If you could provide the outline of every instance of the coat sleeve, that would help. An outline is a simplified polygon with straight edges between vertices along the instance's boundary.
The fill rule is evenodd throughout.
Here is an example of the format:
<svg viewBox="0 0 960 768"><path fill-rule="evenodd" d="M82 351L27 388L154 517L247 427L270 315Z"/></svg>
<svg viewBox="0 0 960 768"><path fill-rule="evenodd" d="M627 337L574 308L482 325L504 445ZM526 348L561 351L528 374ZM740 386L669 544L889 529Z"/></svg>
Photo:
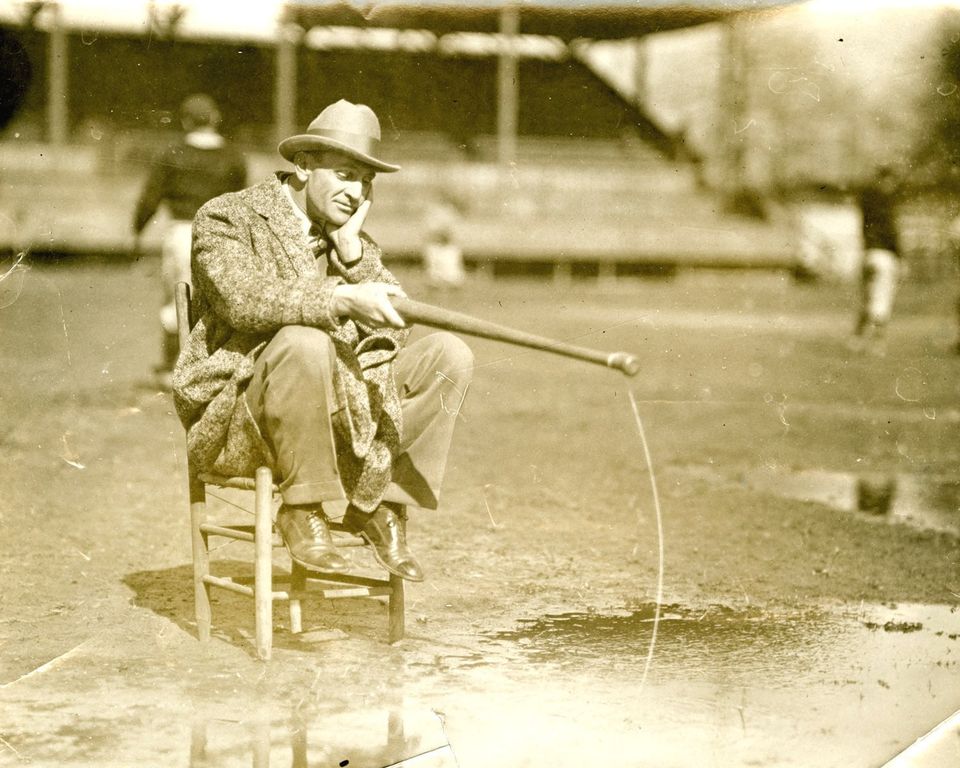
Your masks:
<svg viewBox="0 0 960 768"><path fill-rule="evenodd" d="M340 322L333 312L333 294L335 287L345 281L339 276L321 277L311 275L287 278L278 277L272 267L269 256L255 252L250 220L257 215L235 195L225 195L211 201L201 208L194 220L193 231L192 274L194 283L207 299L214 311L236 330L247 333L271 333L286 325L306 325L332 332L340 327Z"/></svg>

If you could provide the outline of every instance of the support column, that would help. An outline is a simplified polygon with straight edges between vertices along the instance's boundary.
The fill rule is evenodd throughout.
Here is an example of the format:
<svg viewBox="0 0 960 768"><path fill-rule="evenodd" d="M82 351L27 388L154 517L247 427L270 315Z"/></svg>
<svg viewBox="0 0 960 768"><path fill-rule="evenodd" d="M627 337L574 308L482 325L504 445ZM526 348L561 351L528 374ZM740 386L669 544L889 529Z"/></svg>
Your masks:
<svg viewBox="0 0 960 768"><path fill-rule="evenodd" d="M68 92L68 78L69 72L67 32L63 24L60 4L52 4L49 9L51 19L48 45L47 112L47 140L54 145L62 145L67 143L69 135Z"/></svg>
<svg viewBox="0 0 960 768"><path fill-rule="evenodd" d="M274 89L274 125L277 142L296 133L297 115L297 58L300 39L300 29L295 25L283 23L278 29Z"/></svg>
<svg viewBox="0 0 960 768"><path fill-rule="evenodd" d="M744 188L745 150L744 134L737 131L744 131L747 111L746 104L748 83L746 75L745 48L742 38L742 32L736 19L730 19L723 27L724 42L722 47L720 67L721 78L720 89L721 94L718 145L722 154L722 170L721 187L728 202L735 202Z"/></svg>
<svg viewBox="0 0 960 768"><path fill-rule="evenodd" d="M646 44L646 38L637 38L634 42L634 69L633 73L634 85L634 103L640 111L646 113L647 108L649 88L648 83L648 50Z"/></svg>
<svg viewBox="0 0 960 768"><path fill-rule="evenodd" d="M519 33L519 6L509 1L502 7L500 15L500 34L504 42L498 61L498 161L506 166L515 160L516 154L518 119L518 66L514 38Z"/></svg>

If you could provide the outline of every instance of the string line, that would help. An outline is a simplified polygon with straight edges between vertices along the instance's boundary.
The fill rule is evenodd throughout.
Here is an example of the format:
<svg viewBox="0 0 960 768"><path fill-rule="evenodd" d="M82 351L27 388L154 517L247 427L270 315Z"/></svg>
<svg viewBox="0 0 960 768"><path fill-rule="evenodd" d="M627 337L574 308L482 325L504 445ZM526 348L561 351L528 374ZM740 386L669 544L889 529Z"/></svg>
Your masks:
<svg viewBox="0 0 960 768"><path fill-rule="evenodd" d="M656 518L658 539L658 569L653 629L640 683L641 691L645 683L652 661L656 643L662 603L664 571L664 542L662 518L662 514L652 460L639 411L633 392L628 389L628 395L636 422L638 433L644 454L651 486Z"/></svg>

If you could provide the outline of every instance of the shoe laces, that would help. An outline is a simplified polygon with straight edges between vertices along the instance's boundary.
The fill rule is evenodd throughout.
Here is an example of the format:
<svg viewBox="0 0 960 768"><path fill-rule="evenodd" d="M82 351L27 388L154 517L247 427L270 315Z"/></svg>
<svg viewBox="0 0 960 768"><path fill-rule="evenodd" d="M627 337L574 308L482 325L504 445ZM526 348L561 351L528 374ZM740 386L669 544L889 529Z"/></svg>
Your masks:
<svg viewBox="0 0 960 768"><path fill-rule="evenodd" d="M306 518L306 522L310 532L315 538L321 537L326 533L325 519L321 513L314 511L309 514Z"/></svg>

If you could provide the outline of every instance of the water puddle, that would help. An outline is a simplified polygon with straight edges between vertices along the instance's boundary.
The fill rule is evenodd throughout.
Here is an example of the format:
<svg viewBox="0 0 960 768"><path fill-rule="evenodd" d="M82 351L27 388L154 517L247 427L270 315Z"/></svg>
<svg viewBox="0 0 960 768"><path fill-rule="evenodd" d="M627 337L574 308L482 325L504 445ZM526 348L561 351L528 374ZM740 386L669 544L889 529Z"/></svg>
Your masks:
<svg viewBox="0 0 960 768"><path fill-rule="evenodd" d="M655 623L657 631L653 653L661 679L696 677L750 685L761 678L765 686L787 685L796 686L819 681L836 673L840 667L875 648L877 664L887 662L883 638L917 634L918 654L936 663L943 652L960 653L960 611L956 607L907 604L896 606L860 606L856 612L819 608L788 612L772 612L759 608L736 609L720 605L694 609L677 605L661 605L658 618L655 604L646 604L618 614L565 613L521 621L515 629L487 635L489 642L514 645L515 651L530 661L567 667L582 667L587 661L595 671L609 663L618 674L641 669L650 651Z"/></svg>
<svg viewBox="0 0 960 768"><path fill-rule="evenodd" d="M884 517L889 521L907 524L916 528L960 535L960 479L954 478L905 474L857 474L812 470L793 472L762 469L745 473L744 480L750 488L786 498L816 502L842 511L861 512Z"/></svg>
<svg viewBox="0 0 960 768"><path fill-rule="evenodd" d="M750 490L783 498L817 503L839 511L864 514L891 522L906 524L917 529L934 531L960 536L960 478L899 473L893 474L835 472L824 470L796 470L761 468L747 471L735 477L725 477L712 468L687 469L707 481L743 484Z"/></svg>

